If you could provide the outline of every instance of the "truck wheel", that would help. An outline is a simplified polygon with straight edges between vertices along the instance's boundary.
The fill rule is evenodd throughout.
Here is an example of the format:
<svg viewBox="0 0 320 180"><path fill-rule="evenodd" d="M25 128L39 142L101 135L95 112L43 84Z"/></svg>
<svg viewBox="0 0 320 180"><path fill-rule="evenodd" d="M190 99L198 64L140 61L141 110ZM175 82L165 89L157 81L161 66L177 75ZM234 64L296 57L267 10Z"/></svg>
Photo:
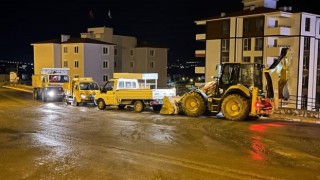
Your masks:
<svg viewBox="0 0 320 180"><path fill-rule="evenodd" d="M137 112L142 112L144 109L144 103L141 101L135 101L134 106L134 110Z"/></svg>
<svg viewBox="0 0 320 180"><path fill-rule="evenodd" d="M103 99L98 99L97 101L97 105L98 109L103 110L106 108L106 105Z"/></svg>
<svg viewBox="0 0 320 180"><path fill-rule="evenodd" d="M207 108L207 106L204 99L201 95L201 94L195 92L191 92L184 95L181 100L182 111L187 115L189 116L196 117L203 115Z"/></svg>
<svg viewBox="0 0 320 180"><path fill-rule="evenodd" d="M123 110L124 109L126 105L118 105L118 109L121 110Z"/></svg>
<svg viewBox="0 0 320 180"><path fill-rule="evenodd" d="M249 101L244 97L238 94L231 94L224 98L224 99L221 106L222 106L222 112L225 118L229 120L237 121L241 121L246 119L249 115L250 108L249 103Z"/></svg>
<svg viewBox="0 0 320 180"><path fill-rule="evenodd" d="M163 105L153 105L152 107L154 111L159 112L161 110L162 106Z"/></svg>

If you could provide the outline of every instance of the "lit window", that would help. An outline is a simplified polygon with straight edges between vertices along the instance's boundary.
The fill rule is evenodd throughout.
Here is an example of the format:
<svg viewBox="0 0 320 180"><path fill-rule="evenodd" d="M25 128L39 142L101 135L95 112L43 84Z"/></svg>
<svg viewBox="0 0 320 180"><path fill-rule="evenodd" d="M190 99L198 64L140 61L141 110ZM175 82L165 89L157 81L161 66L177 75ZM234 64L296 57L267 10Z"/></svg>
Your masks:
<svg viewBox="0 0 320 180"><path fill-rule="evenodd" d="M108 60L104 60L103 63L103 68L106 69L108 68L109 61Z"/></svg>
<svg viewBox="0 0 320 180"><path fill-rule="evenodd" d="M221 44L221 48L222 52L229 52L229 39L222 39Z"/></svg>
<svg viewBox="0 0 320 180"><path fill-rule="evenodd" d="M245 38L243 41L243 50L246 51L250 51L251 49L251 39L249 38Z"/></svg>

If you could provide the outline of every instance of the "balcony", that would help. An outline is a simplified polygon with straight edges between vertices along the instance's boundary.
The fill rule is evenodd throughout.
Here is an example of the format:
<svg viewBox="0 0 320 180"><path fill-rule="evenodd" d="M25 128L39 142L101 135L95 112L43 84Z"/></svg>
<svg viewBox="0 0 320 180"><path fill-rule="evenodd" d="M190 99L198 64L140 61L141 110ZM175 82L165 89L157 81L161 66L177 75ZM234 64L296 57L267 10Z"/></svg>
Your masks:
<svg viewBox="0 0 320 180"><path fill-rule="evenodd" d="M291 27L289 26L276 26L274 27L268 27L266 35L290 35L291 31Z"/></svg>
<svg viewBox="0 0 320 180"><path fill-rule="evenodd" d="M196 50L195 53L195 57L205 57L206 51L204 50Z"/></svg>
<svg viewBox="0 0 320 180"><path fill-rule="evenodd" d="M206 34L196 34L196 40L199 41L205 41L206 39Z"/></svg>
<svg viewBox="0 0 320 180"><path fill-rule="evenodd" d="M267 56L270 57L276 57L280 56L281 50L283 48L288 48L291 46L287 45L279 45L275 46L268 46L267 51Z"/></svg>

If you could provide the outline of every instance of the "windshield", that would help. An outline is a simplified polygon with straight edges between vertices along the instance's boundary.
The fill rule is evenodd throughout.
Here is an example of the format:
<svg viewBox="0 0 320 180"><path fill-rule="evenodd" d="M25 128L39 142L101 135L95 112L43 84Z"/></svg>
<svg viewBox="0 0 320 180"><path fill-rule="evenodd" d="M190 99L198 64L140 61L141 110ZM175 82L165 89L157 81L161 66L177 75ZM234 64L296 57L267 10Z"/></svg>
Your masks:
<svg viewBox="0 0 320 180"><path fill-rule="evenodd" d="M80 90L99 90L99 87L97 83L80 83Z"/></svg>

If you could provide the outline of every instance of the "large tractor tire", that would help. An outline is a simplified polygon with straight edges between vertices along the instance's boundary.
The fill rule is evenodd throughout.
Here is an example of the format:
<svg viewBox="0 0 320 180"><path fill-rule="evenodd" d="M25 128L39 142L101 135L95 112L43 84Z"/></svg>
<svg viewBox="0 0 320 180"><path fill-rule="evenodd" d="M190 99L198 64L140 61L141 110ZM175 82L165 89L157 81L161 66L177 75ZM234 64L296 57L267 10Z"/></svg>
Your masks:
<svg viewBox="0 0 320 180"><path fill-rule="evenodd" d="M196 92L192 92L184 95L181 100L182 111L187 115L189 116L196 117L200 116L204 114L207 108L206 102L205 101L201 94Z"/></svg>
<svg viewBox="0 0 320 180"><path fill-rule="evenodd" d="M225 118L229 120L237 121L241 121L246 119L249 115L250 109L250 105L249 100L242 96L238 94L231 94L224 98L224 99L222 103L222 112Z"/></svg>
<svg viewBox="0 0 320 180"><path fill-rule="evenodd" d="M135 112L142 112L143 111L145 106L143 102L139 100L137 101L135 101L134 104L134 108Z"/></svg>

